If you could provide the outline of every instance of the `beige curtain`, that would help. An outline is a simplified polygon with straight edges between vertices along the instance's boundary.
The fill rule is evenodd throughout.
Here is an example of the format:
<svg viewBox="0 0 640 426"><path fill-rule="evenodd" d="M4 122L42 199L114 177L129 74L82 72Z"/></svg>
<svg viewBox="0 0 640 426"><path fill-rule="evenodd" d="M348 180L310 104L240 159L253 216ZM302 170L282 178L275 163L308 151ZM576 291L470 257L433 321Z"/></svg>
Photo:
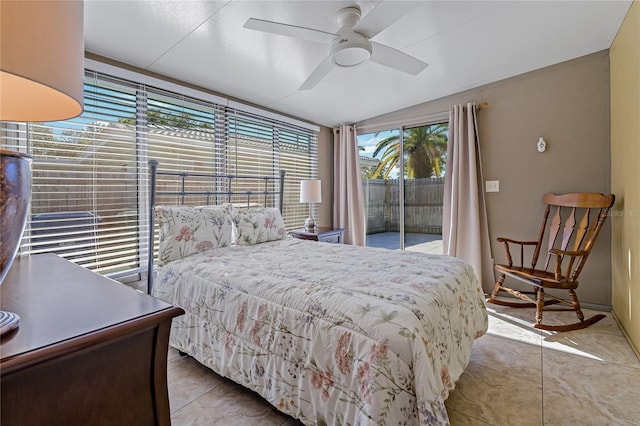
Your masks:
<svg viewBox="0 0 640 426"><path fill-rule="evenodd" d="M476 112L476 105L469 102L466 106L456 105L449 109L449 129L443 213L443 245L445 254L463 259L473 267L486 292L490 291L494 284L493 266L487 221L480 156Z"/></svg>
<svg viewBox="0 0 640 426"><path fill-rule="evenodd" d="M344 243L365 246L365 229L366 225L365 218L364 196L359 161L359 155L355 126L343 126L338 129L334 129L334 195L333 226L337 228L345 228Z"/></svg>

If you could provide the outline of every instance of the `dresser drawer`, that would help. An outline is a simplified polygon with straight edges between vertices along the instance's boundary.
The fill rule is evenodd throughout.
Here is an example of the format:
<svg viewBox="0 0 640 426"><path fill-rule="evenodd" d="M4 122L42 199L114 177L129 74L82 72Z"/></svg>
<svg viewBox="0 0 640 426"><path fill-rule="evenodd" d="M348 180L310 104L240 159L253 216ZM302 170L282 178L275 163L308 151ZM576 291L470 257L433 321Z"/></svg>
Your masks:
<svg viewBox="0 0 640 426"><path fill-rule="evenodd" d="M310 240L329 243L342 244L345 230L344 228L321 227L317 227L312 230L301 229L290 231L289 234L294 238L299 239Z"/></svg>
<svg viewBox="0 0 640 426"><path fill-rule="evenodd" d="M334 234L322 235L318 236L318 241L320 242L335 243L340 244L341 242L341 238L342 234L340 233L336 233Z"/></svg>

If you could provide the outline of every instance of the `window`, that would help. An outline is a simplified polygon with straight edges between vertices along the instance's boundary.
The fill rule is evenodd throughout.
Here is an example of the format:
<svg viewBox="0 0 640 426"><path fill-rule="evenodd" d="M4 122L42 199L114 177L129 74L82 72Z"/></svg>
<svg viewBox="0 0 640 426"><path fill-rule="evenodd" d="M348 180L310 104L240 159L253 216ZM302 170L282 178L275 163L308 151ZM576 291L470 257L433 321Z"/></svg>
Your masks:
<svg viewBox="0 0 640 426"><path fill-rule="evenodd" d="M286 170L284 210L283 215L288 228L303 222L308 212L297 200L299 179L317 177L317 131L275 119L271 113L266 116L221 104L88 70L85 77L85 110L81 116L67 121L44 123L0 123L1 143L3 147L29 153L33 156L31 213L21 245L21 253L54 252L96 272L116 277L143 272L147 254L148 216L148 159L157 159L162 170L245 175L278 175L281 169ZM221 182L194 181L190 190L207 190ZM158 181L158 187L177 189L178 182ZM206 200L192 199L190 204L205 204ZM179 201L164 198L157 202L175 203ZM247 189L263 191L263 187Z"/></svg>

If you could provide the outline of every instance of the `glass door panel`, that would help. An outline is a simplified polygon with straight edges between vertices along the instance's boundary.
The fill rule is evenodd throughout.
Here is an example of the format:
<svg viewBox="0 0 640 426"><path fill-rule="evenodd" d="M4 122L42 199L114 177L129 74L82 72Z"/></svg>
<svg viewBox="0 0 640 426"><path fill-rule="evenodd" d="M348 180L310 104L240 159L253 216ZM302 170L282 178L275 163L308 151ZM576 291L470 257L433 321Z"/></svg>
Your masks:
<svg viewBox="0 0 640 426"><path fill-rule="evenodd" d="M363 184L367 222L366 234L366 245L372 247L379 247L391 249L401 249L400 207L400 193L399 189L400 175L400 129L385 131L358 135L357 139L360 150L360 162Z"/></svg>
<svg viewBox="0 0 640 426"><path fill-rule="evenodd" d="M448 123L441 123L403 129L404 185L403 197L404 214L403 218L405 249L427 253L442 254L442 212L444 188L444 175L446 168L446 160L448 129Z"/></svg>

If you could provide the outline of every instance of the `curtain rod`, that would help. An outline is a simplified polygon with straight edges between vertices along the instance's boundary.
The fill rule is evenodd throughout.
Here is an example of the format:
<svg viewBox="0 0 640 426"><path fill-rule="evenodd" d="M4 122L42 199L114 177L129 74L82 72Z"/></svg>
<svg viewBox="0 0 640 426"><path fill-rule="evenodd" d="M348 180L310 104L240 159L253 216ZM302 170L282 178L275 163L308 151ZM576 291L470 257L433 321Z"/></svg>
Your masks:
<svg viewBox="0 0 640 426"><path fill-rule="evenodd" d="M351 124L349 125L343 125L346 127L350 130L354 130L355 126L355 124ZM333 129L333 131L339 133L342 126L338 127Z"/></svg>
<svg viewBox="0 0 640 426"><path fill-rule="evenodd" d="M445 120L448 115L448 110L440 111L424 115L405 118L404 119L394 120L386 122L367 124L368 125L357 126L358 130L366 129L371 127L376 128L390 126L395 128L403 126L411 126L418 125L422 122L429 121L429 118L437 118L441 117ZM489 106L488 102L483 102L476 105L476 110L480 110Z"/></svg>

